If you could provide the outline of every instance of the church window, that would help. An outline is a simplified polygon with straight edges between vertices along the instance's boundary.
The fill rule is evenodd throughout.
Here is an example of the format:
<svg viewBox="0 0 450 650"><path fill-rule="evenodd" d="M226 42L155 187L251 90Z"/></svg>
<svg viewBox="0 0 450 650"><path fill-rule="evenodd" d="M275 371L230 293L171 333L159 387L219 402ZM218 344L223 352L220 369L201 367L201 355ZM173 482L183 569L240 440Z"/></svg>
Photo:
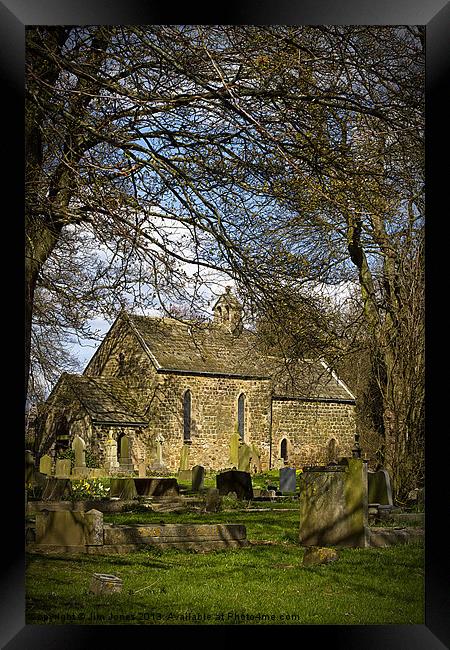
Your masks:
<svg viewBox="0 0 450 650"><path fill-rule="evenodd" d="M244 441L245 427L245 394L241 393L238 399L238 430L241 441Z"/></svg>
<svg viewBox="0 0 450 650"><path fill-rule="evenodd" d="M189 389L184 393L183 402L183 439L185 443L191 442L191 393Z"/></svg>
<svg viewBox="0 0 450 650"><path fill-rule="evenodd" d="M287 440L286 438L285 438L283 439L282 439L280 447L280 457L283 458L283 459L286 463L288 459Z"/></svg>

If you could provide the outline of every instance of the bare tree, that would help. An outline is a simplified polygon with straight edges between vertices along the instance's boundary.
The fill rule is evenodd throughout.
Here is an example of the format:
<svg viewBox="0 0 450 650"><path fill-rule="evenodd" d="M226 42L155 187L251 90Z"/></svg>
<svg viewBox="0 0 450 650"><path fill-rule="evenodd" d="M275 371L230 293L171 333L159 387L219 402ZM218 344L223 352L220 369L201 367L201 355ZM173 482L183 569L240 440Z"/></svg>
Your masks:
<svg viewBox="0 0 450 650"><path fill-rule="evenodd" d="M399 408L403 376L414 367L420 377L420 329L413 358L404 355L404 334L420 314L421 274L411 286L407 269L422 265L423 195L423 29L419 27L317 26L158 26L146 27L33 27L27 31L27 268L28 346L36 287L58 296L54 304L92 305L95 298L107 310L128 301L148 306L163 303L166 295L197 301L205 269L228 272L258 309L276 309L280 298L295 294L297 307L307 304L311 284L356 280L360 287L362 312L376 352L387 462L390 468L405 440L418 435L416 425ZM64 283L55 282L58 254L63 261L66 236L91 237L91 248L109 252L90 264L88 274L73 271L79 279L75 300L60 298ZM322 346L328 327L316 327L317 339ZM407 294L414 285L414 310ZM316 308L301 313L319 314Z"/></svg>

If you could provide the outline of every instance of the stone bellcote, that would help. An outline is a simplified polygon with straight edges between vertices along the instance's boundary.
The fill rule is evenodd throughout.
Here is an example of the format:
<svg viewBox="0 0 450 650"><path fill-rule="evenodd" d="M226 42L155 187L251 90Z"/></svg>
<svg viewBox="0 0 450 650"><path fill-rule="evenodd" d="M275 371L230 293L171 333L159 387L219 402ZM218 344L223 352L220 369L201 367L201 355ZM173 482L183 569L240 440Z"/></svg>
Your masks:
<svg viewBox="0 0 450 650"><path fill-rule="evenodd" d="M235 335L240 333L242 329L242 305L231 292L231 288L227 285L225 292L217 301L213 307L214 321L214 325Z"/></svg>

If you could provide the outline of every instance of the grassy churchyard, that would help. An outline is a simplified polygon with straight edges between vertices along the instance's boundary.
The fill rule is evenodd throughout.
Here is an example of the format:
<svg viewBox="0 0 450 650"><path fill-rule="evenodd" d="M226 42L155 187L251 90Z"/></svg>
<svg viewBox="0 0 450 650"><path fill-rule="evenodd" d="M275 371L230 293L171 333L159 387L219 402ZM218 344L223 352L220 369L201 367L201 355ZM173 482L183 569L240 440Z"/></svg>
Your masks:
<svg viewBox="0 0 450 650"><path fill-rule="evenodd" d="M151 547L121 555L51 554L29 553L27 557L26 586L27 595L26 618L28 624L133 624L137 625L212 624L422 624L424 620L424 547L421 541L381 548L339 548L337 562L305 567L302 562L305 549L298 544L299 517L297 500L246 502L224 497L222 511L212 513L190 512L152 512L137 504L133 511L104 515L105 523L125 524L148 523L240 523L246 526L249 547L197 552ZM123 581L122 591L105 596L89 593L93 573L111 574ZM270 480L270 476L252 477L255 487ZM205 488L213 485L214 477L206 477Z"/></svg>

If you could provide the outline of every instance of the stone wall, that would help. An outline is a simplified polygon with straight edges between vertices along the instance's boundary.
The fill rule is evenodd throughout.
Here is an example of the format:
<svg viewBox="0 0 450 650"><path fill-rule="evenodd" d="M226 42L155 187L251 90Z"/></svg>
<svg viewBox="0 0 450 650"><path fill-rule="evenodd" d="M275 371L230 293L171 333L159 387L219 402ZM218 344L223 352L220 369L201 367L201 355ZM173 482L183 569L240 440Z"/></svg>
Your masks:
<svg viewBox="0 0 450 650"><path fill-rule="evenodd" d="M336 450L335 455L342 456L351 455L351 450L354 445L355 423L355 405L342 402L317 402L302 400L275 400L272 405L272 464L280 455L280 448L282 439L287 438L288 463L299 468L304 465L328 462L331 458L329 457L330 441L336 440Z"/></svg>
<svg viewBox="0 0 450 650"><path fill-rule="evenodd" d="M163 450L163 461L170 470L178 470L180 463L181 451L183 444L183 394L189 389L191 393L191 442L189 446L189 466L200 464L207 468L217 470L230 467L230 437L236 429L238 414L238 397L243 392L245 396L245 426L244 441L249 444L255 444L261 454L262 466L268 468L269 458L269 439L270 393L269 381L221 377L187 376L172 374L159 374L160 382L149 410L150 426L143 435L147 436L148 446L159 433L164 437Z"/></svg>

